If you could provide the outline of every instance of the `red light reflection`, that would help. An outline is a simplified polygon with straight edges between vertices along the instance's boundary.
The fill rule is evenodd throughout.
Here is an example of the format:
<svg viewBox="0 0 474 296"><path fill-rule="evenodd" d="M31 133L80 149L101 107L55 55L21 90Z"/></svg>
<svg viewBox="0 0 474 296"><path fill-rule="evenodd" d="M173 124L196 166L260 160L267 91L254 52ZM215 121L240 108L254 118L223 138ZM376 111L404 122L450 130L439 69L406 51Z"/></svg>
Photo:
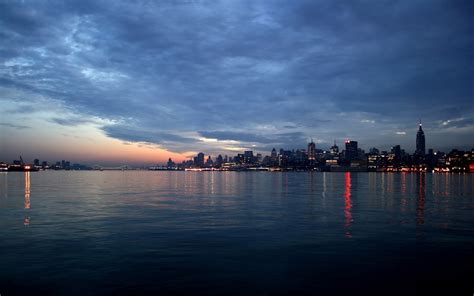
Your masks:
<svg viewBox="0 0 474 296"><path fill-rule="evenodd" d="M345 201L345 210L344 208L345 219L346 237L352 237L350 230L353 220L352 214L351 187L352 186L351 181L351 173L346 171L345 176L345 195L344 193Z"/></svg>

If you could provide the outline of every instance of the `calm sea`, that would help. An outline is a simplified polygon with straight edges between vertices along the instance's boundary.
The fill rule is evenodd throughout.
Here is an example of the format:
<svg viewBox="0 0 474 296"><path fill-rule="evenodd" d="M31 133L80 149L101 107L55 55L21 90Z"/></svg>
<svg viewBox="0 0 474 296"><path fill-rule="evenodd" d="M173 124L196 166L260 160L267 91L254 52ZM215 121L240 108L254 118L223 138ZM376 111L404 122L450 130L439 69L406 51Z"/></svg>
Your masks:
<svg viewBox="0 0 474 296"><path fill-rule="evenodd" d="M0 294L4 296L25 294L32 295L143 295L154 294L273 295L277 294L340 295L376 294L381 295L432 295L433 289L445 295L472 295L474 283L474 174L302 173L234 172L78 171L47 171L27 173L0 173Z"/></svg>

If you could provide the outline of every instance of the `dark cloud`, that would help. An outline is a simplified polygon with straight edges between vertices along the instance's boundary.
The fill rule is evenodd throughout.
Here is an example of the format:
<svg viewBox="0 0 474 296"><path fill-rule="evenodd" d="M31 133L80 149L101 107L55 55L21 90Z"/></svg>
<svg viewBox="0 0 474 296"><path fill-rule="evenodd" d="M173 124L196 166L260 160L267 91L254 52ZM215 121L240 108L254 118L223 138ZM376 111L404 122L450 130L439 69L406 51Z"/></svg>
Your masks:
<svg viewBox="0 0 474 296"><path fill-rule="evenodd" d="M103 127L105 135L127 141L154 143L175 151L218 148L181 135L197 131L204 137L258 144L262 147L277 145L288 146L303 143L311 136L329 144L335 138L352 137L363 141L374 141L370 146L399 141L392 136L398 131L416 132L416 121L421 117L428 129L448 120L463 118L464 125L449 123L442 128L460 129L458 143L470 144L466 139L474 136L473 78L474 38L472 22L473 1L233 1L143 1L121 2L116 1L20 2L7 1L0 4L0 87L32 93L60 103L84 118L97 117L124 123ZM55 117L50 120L62 125L76 125L86 123L86 119ZM444 143L442 138L434 139L432 143ZM413 146L412 140L401 144Z"/></svg>
<svg viewBox="0 0 474 296"><path fill-rule="evenodd" d="M90 123L91 121L87 119L81 118L51 118L50 121L56 123L60 125L69 126L77 126L86 123Z"/></svg>
<svg viewBox="0 0 474 296"><path fill-rule="evenodd" d="M13 114L29 114L33 113L37 111L33 106L25 105L26 106L21 106L11 109L7 110L8 113Z"/></svg>
<svg viewBox="0 0 474 296"><path fill-rule="evenodd" d="M155 132L145 131L141 129L128 128L124 126L118 125L112 125L108 126L104 126L103 130L108 136L126 141L133 142L141 142L154 144L177 143L184 143L189 144L197 142L195 139L181 136L169 133L161 132Z"/></svg>
<svg viewBox="0 0 474 296"><path fill-rule="evenodd" d="M9 128L22 129L28 129L32 128L30 126L22 125L7 123L0 123L0 126L9 127Z"/></svg>

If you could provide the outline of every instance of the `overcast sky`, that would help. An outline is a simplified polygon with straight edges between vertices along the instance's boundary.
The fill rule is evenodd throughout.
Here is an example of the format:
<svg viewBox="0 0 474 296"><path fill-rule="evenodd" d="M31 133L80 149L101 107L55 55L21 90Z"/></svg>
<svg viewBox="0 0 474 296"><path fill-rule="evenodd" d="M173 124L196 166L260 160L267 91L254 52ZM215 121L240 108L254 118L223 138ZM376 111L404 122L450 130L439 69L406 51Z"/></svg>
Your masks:
<svg viewBox="0 0 474 296"><path fill-rule="evenodd" d="M21 154L30 161L36 157L48 160L68 159L93 163L156 163L171 157L179 161L196 152L234 154L247 148L268 153L271 148L305 148L311 137L319 148L327 149L335 139L341 144L346 137L358 141L361 147L367 149L374 146L385 150L398 143L409 152L413 152L418 121L422 119L428 148L447 150L451 148L474 148L474 38L474 1L254 1L85 1L18 1L0 0L0 161L9 161Z"/></svg>

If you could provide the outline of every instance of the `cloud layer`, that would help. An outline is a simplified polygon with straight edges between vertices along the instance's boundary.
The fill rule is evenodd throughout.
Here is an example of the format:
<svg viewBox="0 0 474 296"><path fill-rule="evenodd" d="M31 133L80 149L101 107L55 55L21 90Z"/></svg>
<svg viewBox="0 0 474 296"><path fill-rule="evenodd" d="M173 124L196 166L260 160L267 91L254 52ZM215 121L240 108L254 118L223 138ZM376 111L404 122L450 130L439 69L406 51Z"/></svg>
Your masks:
<svg viewBox="0 0 474 296"><path fill-rule="evenodd" d="M215 151L243 148L265 150L272 146L292 148L303 145L311 136L325 147L334 139L355 138L366 147L400 144L412 149L418 118L422 118L427 131L428 147L473 146L474 130L473 85L474 69L472 62L474 50L472 18L473 4L469 1L358 1L354 2L322 1L119 1L32 1L18 2L8 1L0 4L0 74L1 100L22 105L21 110L38 111L37 97L58 104L67 110L67 116L56 115L46 120L61 125L76 126L100 119L104 121L100 128L104 135L125 141L155 144L168 150L182 152L202 150ZM13 117L2 123L3 128L25 126Z"/></svg>

